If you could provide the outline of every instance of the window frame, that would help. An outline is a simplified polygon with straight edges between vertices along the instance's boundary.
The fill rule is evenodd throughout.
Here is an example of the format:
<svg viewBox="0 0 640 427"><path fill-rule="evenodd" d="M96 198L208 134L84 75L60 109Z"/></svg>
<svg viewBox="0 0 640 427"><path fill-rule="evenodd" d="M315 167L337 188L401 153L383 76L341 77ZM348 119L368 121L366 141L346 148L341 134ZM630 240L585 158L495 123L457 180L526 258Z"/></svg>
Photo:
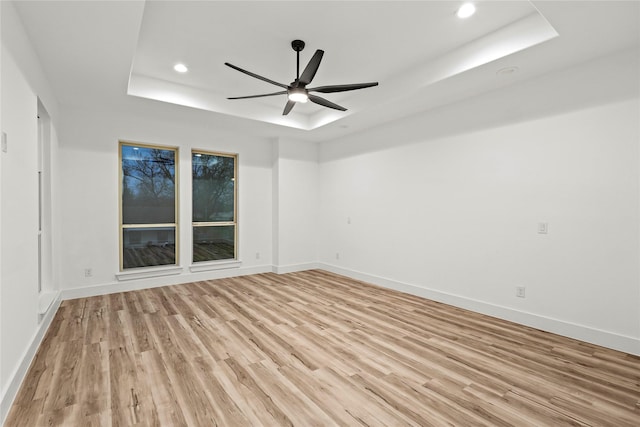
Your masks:
<svg viewBox="0 0 640 427"><path fill-rule="evenodd" d="M239 157L238 153L232 153L199 149L191 149L191 210L191 262L193 266L197 266L210 264L234 262L239 260L239 243L238 239L239 235L239 211L238 202L239 184L238 171ZM194 192L193 159L196 154L232 158L234 159L234 167L233 171L234 189L233 204L234 202L233 217L233 221L194 221L193 215L194 197ZM234 226L234 254L233 258L228 258L216 260L210 260L194 261L195 254L194 247L195 244L193 239L195 227L214 227Z"/></svg>
<svg viewBox="0 0 640 427"><path fill-rule="evenodd" d="M119 178L118 189L119 223L119 272L122 273L144 270L171 267L180 265L180 257L179 242L180 238L179 225L179 210L180 205L179 196L179 147L175 146L168 146L156 144L142 143L134 141L124 140L118 140L118 174ZM123 182L124 178L123 167L123 160L122 156L123 146L174 151L174 223L149 223L123 224ZM124 230L130 229L161 228L162 227L173 227L175 231L175 260L173 264L166 264L138 267L124 268Z"/></svg>

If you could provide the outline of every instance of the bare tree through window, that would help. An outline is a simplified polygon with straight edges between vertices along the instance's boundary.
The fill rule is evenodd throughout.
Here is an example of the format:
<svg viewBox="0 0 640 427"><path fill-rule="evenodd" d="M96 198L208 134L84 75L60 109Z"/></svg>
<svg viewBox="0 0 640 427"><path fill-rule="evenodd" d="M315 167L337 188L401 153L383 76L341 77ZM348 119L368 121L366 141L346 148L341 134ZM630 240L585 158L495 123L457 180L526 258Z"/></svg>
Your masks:
<svg viewBox="0 0 640 427"><path fill-rule="evenodd" d="M192 152L193 215L193 262L232 259L236 259L236 235L237 231L236 206L236 155L231 155L201 152Z"/></svg>
<svg viewBox="0 0 640 427"><path fill-rule="evenodd" d="M122 269L172 264L176 264L176 165L177 149L121 143L121 180Z"/></svg>

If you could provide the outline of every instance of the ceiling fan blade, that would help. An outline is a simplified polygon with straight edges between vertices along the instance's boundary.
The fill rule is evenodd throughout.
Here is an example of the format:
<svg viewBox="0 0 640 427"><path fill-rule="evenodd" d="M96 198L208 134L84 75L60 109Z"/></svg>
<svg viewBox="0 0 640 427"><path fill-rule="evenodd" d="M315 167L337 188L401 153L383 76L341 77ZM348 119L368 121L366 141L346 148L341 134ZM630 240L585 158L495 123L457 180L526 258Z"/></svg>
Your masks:
<svg viewBox="0 0 640 427"><path fill-rule="evenodd" d="M310 83L313 79L318 69L324 53L324 51L320 50L316 50L313 56L307 65L299 79L299 82L305 85Z"/></svg>
<svg viewBox="0 0 640 427"><path fill-rule="evenodd" d="M288 85L283 84L272 80L254 73L248 71L229 63L225 62L225 66L226 65L234 69L250 76L258 79L272 84L278 86L288 89Z"/></svg>
<svg viewBox="0 0 640 427"><path fill-rule="evenodd" d="M288 100L283 112L283 115L287 115L292 109L296 102L294 101Z"/></svg>
<svg viewBox="0 0 640 427"><path fill-rule="evenodd" d="M252 98L265 97L277 95L287 94L287 91L278 91L280 92L276 92L267 94L253 95L249 96L233 97L226 98L231 100L240 99L247 99Z"/></svg>
<svg viewBox="0 0 640 427"><path fill-rule="evenodd" d="M348 84L340 85L333 85L323 86L312 88L307 89L308 91L312 91L324 93L328 93L348 91L366 88L376 86L378 85L378 82L373 82L369 83Z"/></svg>
<svg viewBox="0 0 640 427"><path fill-rule="evenodd" d="M334 109L342 111L347 111L347 109L339 105L329 101L321 97L315 95L309 94L308 96L310 101L323 106Z"/></svg>

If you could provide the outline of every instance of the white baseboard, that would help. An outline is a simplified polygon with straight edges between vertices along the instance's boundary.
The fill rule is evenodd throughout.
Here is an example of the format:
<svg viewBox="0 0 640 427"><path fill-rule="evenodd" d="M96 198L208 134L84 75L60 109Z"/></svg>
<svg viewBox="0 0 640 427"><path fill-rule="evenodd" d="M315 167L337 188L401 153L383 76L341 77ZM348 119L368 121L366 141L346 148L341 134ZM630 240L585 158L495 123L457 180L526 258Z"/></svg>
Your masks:
<svg viewBox="0 0 640 427"><path fill-rule="evenodd" d="M315 262L310 263L306 263L290 265L278 266L273 265L273 272L279 274L283 274L295 272L315 269L319 268L319 264Z"/></svg>
<svg viewBox="0 0 640 427"><path fill-rule="evenodd" d="M390 279L356 271L329 264L319 263L318 268L338 274L387 288L396 290L494 317L575 339L628 353L640 356L640 339L597 329L507 307L492 304L411 284L401 282Z"/></svg>
<svg viewBox="0 0 640 427"><path fill-rule="evenodd" d="M269 265L209 271L173 276L107 283L96 286L62 290L62 299L70 299L108 294L190 282L271 272L282 274L313 269L322 269L366 282L433 300L553 333L636 355L640 355L640 339L569 322L518 310L423 287L340 267L332 264L312 262L283 266Z"/></svg>
<svg viewBox="0 0 640 427"><path fill-rule="evenodd" d="M96 296L158 287L224 278L272 272L274 268L270 265L262 265L260 266L232 268L206 271L175 275L171 275L128 280L126 281L116 281L93 286L67 289L62 290L62 299L64 300Z"/></svg>
<svg viewBox="0 0 640 427"><path fill-rule="evenodd" d="M97 285L77 288L65 289L62 292L62 299L64 300L89 297L144 289L206 280L210 280L271 272L282 274L313 269L319 268L317 262L280 266L268 265L200 271L195 271L189 274L165 275L128 279L124 281L119 280Z"/></svg>
<svg viewBox="0 0 640 427"><path fill-rule="evenodd" d="M61 295L59 292L50 304L45 313L41 314L42 317L39 325L29 345L21 358L21 362L12 374L7 386L5 390L3 390L0 402L0 425L3 425L13 402L25 377L35 355L60 305L61 301Z"/></svg>

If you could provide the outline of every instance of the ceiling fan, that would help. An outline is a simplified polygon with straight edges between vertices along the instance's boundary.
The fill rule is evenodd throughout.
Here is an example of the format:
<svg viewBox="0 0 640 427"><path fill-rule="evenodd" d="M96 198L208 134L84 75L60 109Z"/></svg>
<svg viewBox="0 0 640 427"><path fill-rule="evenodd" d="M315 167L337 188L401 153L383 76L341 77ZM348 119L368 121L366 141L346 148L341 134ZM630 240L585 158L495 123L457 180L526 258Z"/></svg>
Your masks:
<svg viewBox="0 0 640 427"><path fill-rule="evenodd" d="M305 44L303 40L295 40L290 43L297 56L296 79L289 85L277 82L246 70L226 62L225 65L250 76L274 85L284 88L285 90L273 93L226 98L231 100L264 97L287 94L288 100L283 111L283 115L287 115L298 101L304 103L309 101L322 106L342 111L346 111L348 109L321 97L310 93L311 92L329 93L349 91L354 90L377 86L377 82L321 86L313 88L305 88L313 79L318 69L324 53L323 49L316 51L301 75L299 71L300 67L300 51L304 50Z"/></svg>

